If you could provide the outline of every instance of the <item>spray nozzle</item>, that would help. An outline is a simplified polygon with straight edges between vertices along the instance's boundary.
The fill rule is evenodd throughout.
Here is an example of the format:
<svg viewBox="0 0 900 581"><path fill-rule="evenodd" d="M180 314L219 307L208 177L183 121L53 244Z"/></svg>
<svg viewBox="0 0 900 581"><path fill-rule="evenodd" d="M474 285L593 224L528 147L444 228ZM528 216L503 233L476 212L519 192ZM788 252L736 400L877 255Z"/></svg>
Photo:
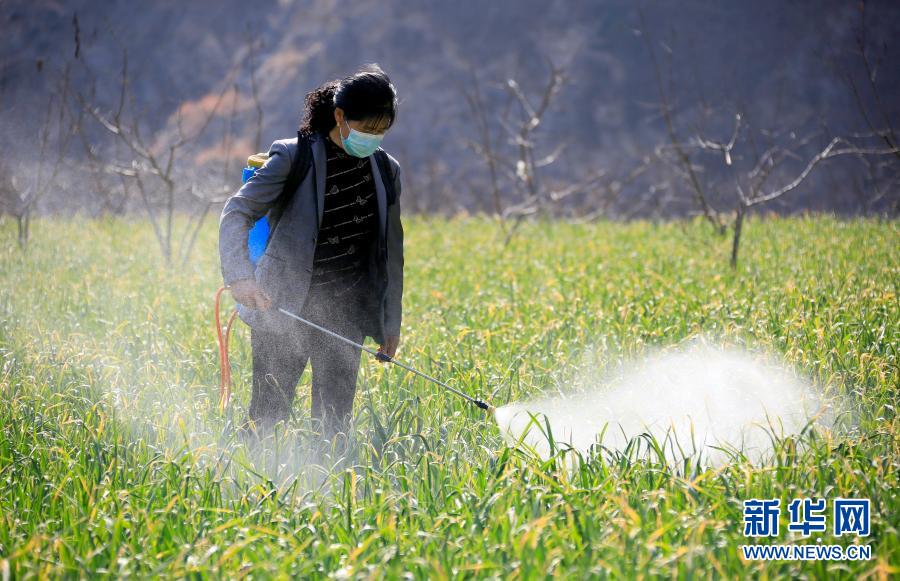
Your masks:
<svg viewBox="0 0 900 581"><path fill-rule="evenodd" d="M481 409L492 413L495 411L495 407L481 400L476 399L471 402Z"/></svg>

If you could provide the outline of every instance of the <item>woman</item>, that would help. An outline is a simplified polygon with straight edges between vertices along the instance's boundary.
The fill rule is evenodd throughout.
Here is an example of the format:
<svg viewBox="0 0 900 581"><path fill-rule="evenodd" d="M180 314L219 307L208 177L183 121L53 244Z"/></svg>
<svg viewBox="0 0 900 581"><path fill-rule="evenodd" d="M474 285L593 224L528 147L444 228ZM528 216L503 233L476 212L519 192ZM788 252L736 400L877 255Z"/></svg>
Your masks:
<svg viewBox="0 0 900 581"><path fill-rule="evenodd" d="M225 204L220 221L220 252L223 277L238 305L239 316L251 327L253 386L249 414L252 427L268 429L290 417L297 384L309 360L312 365L312 415L329 437L348 428L362 351L277 312L280 306L360 344L369 335L380 344L380 350L393 358L399 343L403 278L403 231L400 219L400 166L390 154L390 175L382 175L374 155L386 131L395 123L397 103L396 92L387 75L376 65L368 65L347 78L328 82L306 95L306 109L297 138L273 142L267 163ZM265 214L274 225L265 252L254 268L249 259L247 245L248 230ZM312 156L310 168L295 192L282 192L294 159L308 143Z"/></svg>

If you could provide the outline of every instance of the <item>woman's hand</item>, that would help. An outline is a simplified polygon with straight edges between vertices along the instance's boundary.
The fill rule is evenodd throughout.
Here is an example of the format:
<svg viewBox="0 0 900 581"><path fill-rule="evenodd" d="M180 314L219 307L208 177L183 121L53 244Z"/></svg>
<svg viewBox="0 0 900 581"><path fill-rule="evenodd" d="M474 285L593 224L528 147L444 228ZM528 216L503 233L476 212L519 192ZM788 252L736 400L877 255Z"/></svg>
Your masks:
<svg viewBox="0 0 900 581"><path fill-rule="evenodd" d="M400 336L386 336L384 344L380 345L379 352L385 354L391 358L395 356L399 344Z"/></svg>
<svg viewBox="0 0 900 581"><path fill-rule="evenodd" d="M268 310L271 305L271 299L260 287L255 280L247 278L236 281L229 286L232 295L235 301L250 308L264 310Z"/></svg>

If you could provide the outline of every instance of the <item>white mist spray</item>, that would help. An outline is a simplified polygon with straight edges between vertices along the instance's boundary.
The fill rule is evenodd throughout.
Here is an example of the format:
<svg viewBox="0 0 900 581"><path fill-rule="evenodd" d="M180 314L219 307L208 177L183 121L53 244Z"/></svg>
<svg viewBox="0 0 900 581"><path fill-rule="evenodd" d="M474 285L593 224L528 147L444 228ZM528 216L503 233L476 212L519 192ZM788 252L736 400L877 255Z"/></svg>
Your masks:
<svg viewBox="0 0 900 581"><path fill-rule="evenodd" d="M651 356L622 367L617 373L595 378L588 370L576 382L590 386L587 390L566 396L552 397L504 406L496 410L496 419L508 441L514 442L520 439L546 458L550 449L544 422L549 424L554 439L584 453L599 441L608 452L623 452L631 439L648 434L663 446L667 462L675 464L688 457L713 465L725 463L737 449L753 462L763 462L772 453L772 436L780 438L798 434L813 423L824 424L828 409L824 399L811 384L786 367L772 362L770 358L734 349L715 348L702 344L695 344Z"/></svg>

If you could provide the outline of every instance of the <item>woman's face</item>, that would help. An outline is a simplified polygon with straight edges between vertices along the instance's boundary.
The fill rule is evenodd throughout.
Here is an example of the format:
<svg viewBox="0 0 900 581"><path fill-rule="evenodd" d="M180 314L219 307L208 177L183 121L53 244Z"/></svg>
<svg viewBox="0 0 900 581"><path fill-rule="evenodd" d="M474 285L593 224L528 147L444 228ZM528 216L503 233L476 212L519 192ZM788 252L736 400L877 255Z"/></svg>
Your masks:
<svg viewBox="0 0 900 581"><path fill-rule="evenodd" d="M389 124L389 119L385 117L380 120L369 118L361 120L354 120L346 119L344 112L340 107L335 107L335 119L336 123L341 129L341 133L348 133L347 126L361 132L378 135L383 134L387 131Z"/></svg>

